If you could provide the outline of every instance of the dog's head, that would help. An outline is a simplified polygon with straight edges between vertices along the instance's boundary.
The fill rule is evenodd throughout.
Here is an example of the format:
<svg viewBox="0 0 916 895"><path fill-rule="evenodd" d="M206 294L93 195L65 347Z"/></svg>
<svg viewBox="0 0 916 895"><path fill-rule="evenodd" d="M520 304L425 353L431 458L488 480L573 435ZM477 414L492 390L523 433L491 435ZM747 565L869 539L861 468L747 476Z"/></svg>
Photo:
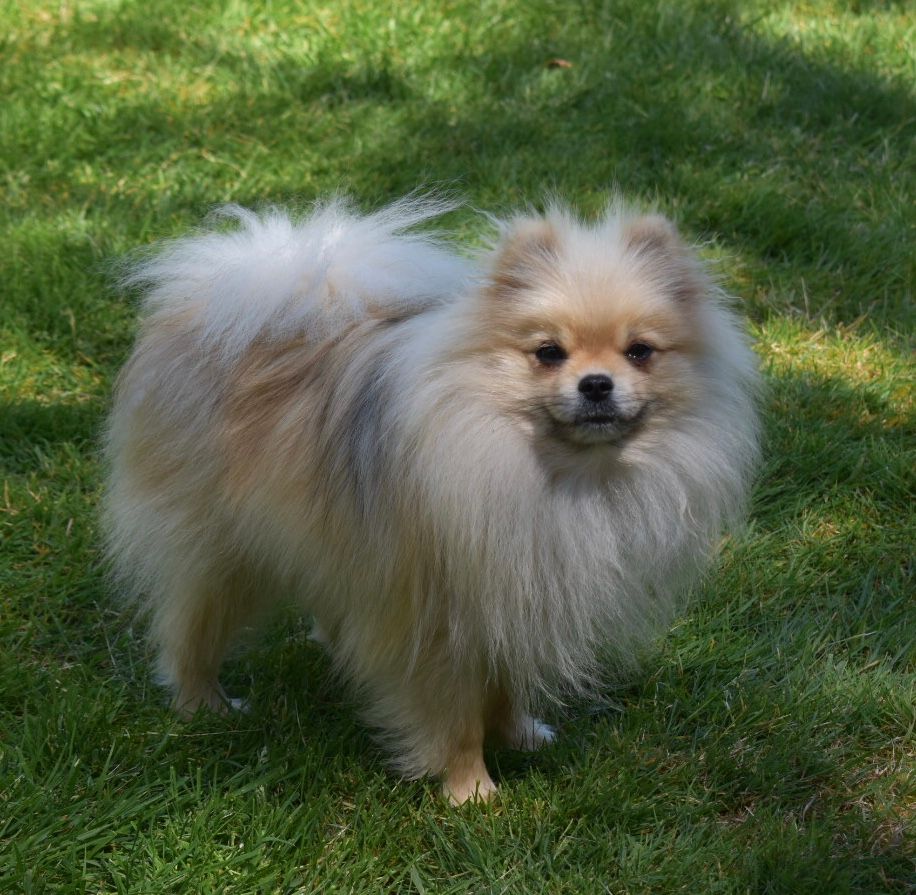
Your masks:
<svg viewBox="0 0 916 895"><path fill-rule="evenodd" d="M742 341L740 336L716 319L715 299L703 269L667 220L658 216L636 216L613 211L595 227L585 227L563 212L555 210L545 218L523 218L512 223L494 254L489 279L481 297L482 331L491 379L487 389L506 411L528 420L540 437L570 448L616 447L658 428L704 399L711 357L729 346L715 344L719 339Z"/></svg>

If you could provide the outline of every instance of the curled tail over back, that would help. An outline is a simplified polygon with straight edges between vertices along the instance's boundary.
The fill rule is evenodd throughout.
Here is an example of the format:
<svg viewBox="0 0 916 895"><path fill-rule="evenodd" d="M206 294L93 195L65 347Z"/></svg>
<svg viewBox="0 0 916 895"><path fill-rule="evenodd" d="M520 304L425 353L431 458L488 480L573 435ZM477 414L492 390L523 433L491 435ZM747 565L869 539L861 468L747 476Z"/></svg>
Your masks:
<svg viewBox="0 0 916 895"><path fill-rule="evenodd" d="M235 356L258 338L281 339L304 334L317 340L333 338L347 326L371 313L387 315L409 313L446 300L463 289L474 272L472 263L450 250L436 235L413 228L456 208L456 203L436 197L409 196L368 215L359 215L345 199L337 198L315 206L309 214L298 218L275 206L258 213L233 204L219 209L212 217L212 228L152 248L145 256L131 263L122 279L123 286L145 289L144 308L149 315L191 314L201 338L217 347L227 357ZM236 224L230 229L215 226L226 219Z"/></svg>

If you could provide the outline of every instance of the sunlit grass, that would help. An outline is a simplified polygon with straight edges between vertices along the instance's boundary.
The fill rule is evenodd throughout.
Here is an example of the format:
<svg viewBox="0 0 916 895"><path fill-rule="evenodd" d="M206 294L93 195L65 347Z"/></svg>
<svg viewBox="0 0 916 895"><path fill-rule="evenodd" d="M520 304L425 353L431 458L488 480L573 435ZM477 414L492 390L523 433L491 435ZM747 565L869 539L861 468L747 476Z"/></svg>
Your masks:
<svg viewBox="0 0 916 895"><path fill-rule="evenodd" d="M0 6L0 468L0 887L12 891L819 893L907 893L914 879L916 612L912 571L914 541L914 176L916 25L903 2L577 2L307 3L86 3L8 3ZM111 289L113 265L128 250L193 226L220 201L298 203L341 189L369 207L420 185L444 185L470 200L448 223L470 243L487 236L473 205L498 212L559 195L589 215L615 190L672 214L703 249L751 319L766 380L766 453L747 530L727 543L720 567L639 677L621 686L599 712L579 705L560 718L561 742L537 757L493 753L503 796L488 809L448 810L432 785L395 783L299 619L280 619L226 670L230 690L252 693L252 715L177 723L151 681L142 639L107 591L97 554L98 440L114 377L134 332L134 305Z"/></svg>

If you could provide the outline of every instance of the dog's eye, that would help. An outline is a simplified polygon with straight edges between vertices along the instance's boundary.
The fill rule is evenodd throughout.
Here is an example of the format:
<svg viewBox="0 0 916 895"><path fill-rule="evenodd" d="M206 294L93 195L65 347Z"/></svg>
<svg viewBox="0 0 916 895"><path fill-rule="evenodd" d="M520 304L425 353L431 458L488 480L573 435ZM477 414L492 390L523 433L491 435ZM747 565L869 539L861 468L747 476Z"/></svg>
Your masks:
<svg viewBox="0 0 916 895"><path fill-rule="evenodd" d="M634 342L625 350L625 356L634 364L638 366L646 363L654 352L654 348L644 343Z"/></svg>
<svg viewBox="0 0 916 895"><path fill-rule="evenodd" d="M560 364L566 360L568 356L564 349L556 343L549 342L543 344L535 351L535 355L540 363L551 366Z"/></svg>

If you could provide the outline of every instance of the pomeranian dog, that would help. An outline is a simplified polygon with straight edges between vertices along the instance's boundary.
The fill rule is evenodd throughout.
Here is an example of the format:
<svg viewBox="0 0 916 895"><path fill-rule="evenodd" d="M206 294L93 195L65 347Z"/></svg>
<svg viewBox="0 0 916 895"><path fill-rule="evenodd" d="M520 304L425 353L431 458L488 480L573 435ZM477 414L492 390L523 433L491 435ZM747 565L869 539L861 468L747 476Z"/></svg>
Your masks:
<svg viewBox="0 0 916 895"><path fill-rule="evenodd" d="M513 748L534 749L554 739L552 729L532 716L539 703L595 688L605 668L630 661L669 620L729 526L740 518L758 453L755 362L741 325L699 261L667 220L614 205L598 223L585 225L561 208L503 223L496 246L472 261L416 226L448 210L447 203L412 196L366 217L334 199L299 220L276 208L259 214L232 206L223 213L236 222L169 243L132 266L125 281L145 288L145 312L136 346L119 379L108 431L107 539L114 570L146 615L161 677L181 714L230 706L217 678L222 660L235 635L278 597L293 596L311 615L334 662L364 697L369 722L381 732L401 775L438 775L450 800L487 799L495 790L481 751L488 735Z"/></svg>

